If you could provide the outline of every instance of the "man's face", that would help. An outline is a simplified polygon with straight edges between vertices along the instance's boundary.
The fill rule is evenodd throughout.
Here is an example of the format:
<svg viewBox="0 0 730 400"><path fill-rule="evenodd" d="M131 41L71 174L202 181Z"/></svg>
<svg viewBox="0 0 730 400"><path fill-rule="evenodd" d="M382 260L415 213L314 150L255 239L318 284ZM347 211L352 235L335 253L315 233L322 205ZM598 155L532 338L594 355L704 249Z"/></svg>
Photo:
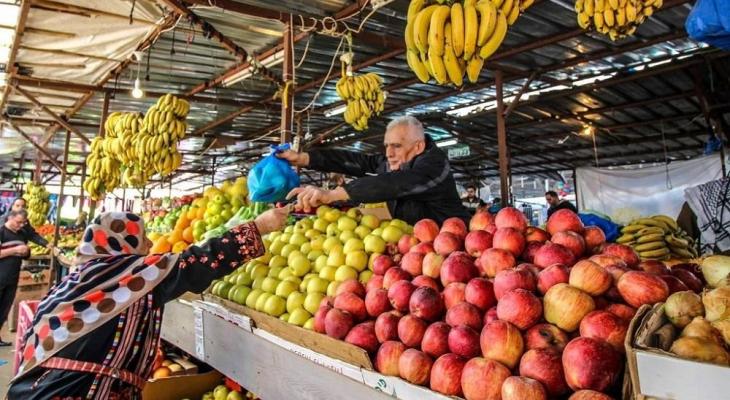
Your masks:
<svg viewBox="0 0 730 400"><path fill-rule="evenodd" d="M417 133L413 132L413 128L405 125L401 125L392 128L386 132L384 140L385 153L389 166L390 170L399 170L402 165L410 161L425 150L425 142L421 139L417 139Z"/></svg>
<svg viewBox="0 0 730 400"><path fill-rule="evenodd" d="M6 226L12 230L17 231L21 229L25 223L26 222L26 218L21 215L17 215L7 219L7 221Z"/></svg>
<svg viewBox="0 0 730 400"><path fill-rule="evenodd" d="M471 198L475 197L476 196L476 192L474 188L468 188L467 191L467 196Z"/></svg>
<svg viewBox="0 0 730 400"><path fill-rule="evenodd" d="M548 204L552 206L557 204L558 200L557 197L553 197L553 196L548 194L547 196L546 194L546 200Z"/></svg>
<svg viewBox="0 0 730 400"><path fill-rule="evenodd" d="M17 211L25 209L26 205L26 203L24 199L16 199L13 203L11 207L12 212L13 211Z"/></svg>

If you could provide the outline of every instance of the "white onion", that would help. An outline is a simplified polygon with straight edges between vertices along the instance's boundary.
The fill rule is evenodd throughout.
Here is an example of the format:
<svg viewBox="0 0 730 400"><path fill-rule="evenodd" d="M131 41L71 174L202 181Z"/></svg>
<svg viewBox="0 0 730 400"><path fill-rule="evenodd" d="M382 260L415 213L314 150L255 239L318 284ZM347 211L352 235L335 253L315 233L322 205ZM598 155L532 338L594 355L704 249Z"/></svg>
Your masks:
<svg viewBox="0 0 730 400"><path fill-rule="evenodd" d="M726 256L717 255L711 256L704 259L701 266L702 272L710 287L718 287L728 283L728 279L730 276L730 257Z"/></svg>
<svg viewBox="0 0 730 400"><path fill-rule="evenodd" d="M730 318L730 286L723 286L703 293L702 300L705 307L705 317L709 322Z"/></svg>

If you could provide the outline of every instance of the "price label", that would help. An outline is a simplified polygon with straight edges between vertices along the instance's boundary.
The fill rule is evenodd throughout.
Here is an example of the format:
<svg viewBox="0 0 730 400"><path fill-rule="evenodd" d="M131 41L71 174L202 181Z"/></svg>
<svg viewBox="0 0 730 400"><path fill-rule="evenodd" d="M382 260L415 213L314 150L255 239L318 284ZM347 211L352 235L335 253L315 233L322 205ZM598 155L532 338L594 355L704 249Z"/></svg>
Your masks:
<svg viewBox="0 0 730 400"><path fill-rule="evenodd" d="M204 334L203 313L203 309L199 307L194 307L193 311L194 313L194 320L195 342L195 349L196 357L200 360L205 361L205 345Z"/></svg>
<svg viewBox="0 0 730 400"><path fill-rule="evenodd" d="M362 369L363 380L365 384L376 390L391 396L396 397L396 390L395 385L391 382L389 378L385 376L375 372L364 369Z"/></svg>

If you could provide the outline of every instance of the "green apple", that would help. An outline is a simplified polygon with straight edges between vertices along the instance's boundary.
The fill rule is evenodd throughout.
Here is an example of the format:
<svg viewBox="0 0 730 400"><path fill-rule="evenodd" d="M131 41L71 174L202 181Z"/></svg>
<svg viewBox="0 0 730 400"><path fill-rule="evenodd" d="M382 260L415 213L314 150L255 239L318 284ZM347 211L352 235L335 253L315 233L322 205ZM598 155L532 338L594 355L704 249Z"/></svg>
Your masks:
<svg viewBox="0 0 730 400"><path fill-rule="evenodd" d="M359 281L364 284L365 284L369 281L373 274L374 273L370 270L364 270L360 272L359 277Z"/></svg>
<svg viewBox="0 0 730 400"><path fill-rule="evenodd" d="M361 225L355 229L354 233L361 239L363 239L371 233L371 229L365 226Z"/></svg>
<svg viewBox="0 0 730 400"><path fill-rule="evenodd" d="M252 289L246 286L240 285L238 285L235 294L231 300L241 305L244 305L247 298L252 291Z"/></svg>
<svg viewBox="0 0 730 400"><path fill-rule="evenodd" d="M267 250L264 255L261 256L255 259L257 261L263 264L267 264L269 263L272 256L272 254L268 251L268 247L267 246Z"/></svg>
<svg viewBox="0 0 730 400"><path fill-rule="evenodd" d="M322 293L326 293L327 288L329 281L318 276L309 280L307 287L307 293L318 292Z"/></svg>
<svg viewBox="0 0 730 400"><path fill-rule="evenodd" d="M327 265L337 267L341 265L345 264L345 254L342 252L331 252L328 257L327 261Z"/></svg>
<svg viewBox="0 0 730 400"><path fill-rule="evenodd" d="M381 220L379 228L385 229L383 228L390 226L390 221L388 220Z"/></svg>
<svg viewBox="0 0 730 400"><path fill-rule="evenodd" d="M269 269L270 268L266 266L261 264L257 264L252 270L251 273L251 277L254 279L261 277L265 277L268 276Z"/></svg>
<svg viewBox="0 0 730 400"><path fill-rule="evenodd" d="M293 233L289 241L289 243L299 247L303 244L308 242L308 240L304 235L303 233Z"/></svg>
<svg viewBox="0 0 730 400"><path fill-rule="evenodd" d="M360 224L369 228L372 230L378 228L380 224L380 221L377 216L371 215L363 215L361 219Z"/></svg>
<svg viewBox="0 0 730 400"><path fill-rule="evenodd" d="M312 240L320 236L322 236L322 233L315 229L311 228L312 229L309 229L304 233L305 237L311 241Z"/></svg>
<svg viewBox="0 0 730 400"><path fill-rule="evenodd" d="M271 258L271 259L269 263L269 267L271 268L280 267L285 267L287 264L287 258L284 257L280 255L276 255Z"/></svg>
<svg viewBox="0 0 730 400"><path fill-rule="evenodd" d="M397 243L403 235L403 230L396 226L391 225L383 229L382 238L388 243Z"/></svg>
<svg viewBox="0 0 730 400"><path fill-rule="evenodd" d="M298 285L293 282L289 281L280 281L276 288L275 294L283 298L287 298L291 293L297 291Z"/></svg>
<svg viewBox="0 0 730 400"><path fill-rule="evenodd" d="M246 306L253 309L259 296L264 293L262 290L258 289L253 289L248 295L246 298L245 303Z"/></svg>
<svg viewBox="0 0 730 400"><path fill-rule="evenodd" d="M368 256L364 251L360 250L361 251L355 251L351 252L346 255L345 265L352 267L358 271L362 271L366 269L368 261Z"/></svg>
<svg viewBox="0 0 730 400"><path fill-rule="evenodd" d="M319 277L326 280L331 282L335 280L335 273L337 269L337 267L329 266L324 266L319 272Z"/></svg>
<svg viewBox="0 0 730 400"><path fill-rule="evenodd" d="M362 215L359 209L352 207L354 208L350 208L346 213L347 216L355 220L359 220Z"/></svg>
<svg viewBox="0 0 730 400"><path fill-rule="evenodd" d="M288 257L292 252L297 251L298 251L300 246L292 244L285 244L281 251L281 256L285 257L289 258Z"/></svg>
<svg viewBox="0 0 730 400"><path fill-rule="evenodd" d="M299 250L302 254L307 255L312 251L312 247L310 243L308 241L300 246L300 250Z"/></svg>
<svg viewBox="0 0 730 400"><path fill-rule="evenodd" d="M304 307L309 313L313 315L317 311L322 300L326 296L322 293L317 292L313 292L306 295L304 303Z"/></svg>
<svg viewBox="0 0 730 400"><path fill-rule="evenodd" d="M349 239L354 238L358 238L358 236L353 231L347 230L349 231L342 231L339 236L339 238L342 243L346 243Z"/></svg>
<svg viewBox="0 0 730 400"><path fill-rule="evenodd" d="M264 308L265 305L267 301L274 294L264 292L257 298L256 303L254 308L256 311L263 312Z"/></svg>
<svg viewBox="0 0 730 400"><path fill-rule="evenodd" d="M364 245L364 250L369 253L384 253L386 246L386 242L380 237L373 234L369 234L371 235L366 236L363 241Z"/></svg>
<svg viewBox="0 0 730 400"><path fill-rule="evenodd" d="M324 219L320 218L319 218L314 221L313 228L314 229L322 233L325 233L327 228L330 223L330 222Z"/></svg>
<svg viewBox="0 0 730 400"><path fill-rule="evenodd" d="M279 318L281 321L288 322L288 319L290 315L289 313L283 313Z"/></svg>
<svg viewBox="0 0 730 400"><path fill-rule="evenodd" d="M375 228L371 233L371 235L375 236L380 237L382 236L383 228Z"/></svg>
<svg viewBox="0 0 730 400"><path fill-rule="evenodd" d="M326 213L331 210L331 207L330 207L326 205L321 205L323 206L318 207L316 211L316 214L318 218L323 218Z"/></svg>
<svg viewBox="0 0 730 400"><path fill-rule="evenodd" d="M336 291L340 283L341 282L334 281L334 280L330 282L327 288L327 293L326 291L327 296L335 297L336 295Z"/></svg>
<svg viewBox="0 0 730 400"><path fill-rule="evenodd" d="M249 261L244 267L244 272L246 272L250 274L254 267L259 264L257 261L253 260L251 261ZM240 270L240 267L239 268Z"/></svg>
<svg viewBox="0 0 730 400"><path fill-rule="evenodd" d="M356 279L358 276L358 271L351 267L346 265L341 265L343 266L338 267L335 276L335 281L342 282L351 279Z"/></svg>
<svg viewBox="0 0 730 400"><path fill-rule="evenodd" d="M280 241L276 241L271 244L269 251L274 255L280 255L285 243Z"/></svg>
<svg viewBox="0 0 730 400"><path fill-rule="evenodd" d="M327 262L328 256L324 255L320 255L315 261L315 271L319 273L326 265L327 267Z"/></svg>
<svg viewBox="0 0 730 400"><path fill-rule="evenodd" d="M354 231L358 224L356 220L347 216L341 216L337 221L337 228L341 231Z"/></svg>
<svg viewBox="0 0 730 400"><path fill-rule="evenodd" d="M229 392L228 388L224 385L218 385L218 386L214 388L213 394L214 396L214 400L225 400L225 399L229 393Z"/></svg>
<svg viewBox="0 0 730 400"><path fill-rule="evenodd" d="M336 237L331 236L326 238L323 243L323 249L328 255L334 248L343 246L341 241Z"/></svg>
<svg viewBox="0 0 730 400"><path fill-rule="evenodd" d="M311 269L311 264L309 260L303 255L298 255L300 256L294 258L290 261L289 266L293 274L300 277L306 275Z"/></svg>
<svg viewBox="0 0 730 400"><path fill-rule="evenodd" d="M290 225L291 226L287 226L284 230L285 233L289 233L289 234L293 233L294 227Z"/></svg>
<svg viewBox="0 0 730 400"><path fill-rule="evenodd" d="M268 240L272 243L278 239L278 237L283 233L280 231L275 231L268 234Z"/></svg>
<svg viewBox="0 0 730 400"><path fill-rule="evenodd" d="M313 250L324 250L324 246L323 246L327 237L323 235L319 235L310 241L310 245Z"/></svg>
<svg viewBox="0 0 730 400"><path fill-rule="evenodd" d="M271 294L275 293L277 287L280 282L278 279L270 277L265 277L262 283L261 289L268 293L272 293Z"/></svg>
<svg viewBox="0 0 730 400"><path fill-rule="evenodd" d="M237 277L237 275L235 274L230 274L223 277L223 281L229 283L234 284Z"/></svg>
<svg viewBox="0 0 730 400"><path fill-rule="evenodd" d="M307 254L307 258L311 261L314 262L318 258L324 254L321 250L312 250Z"/></svg>
<svg viewBox="0 0 730 400"><path fill-rule="evenodd" d="M403 231L404 231L407 229L408 225L405 221L398 219L392 219L390 222L390 226L394 226L397 227Z"/></svg>
<svg viewBox="0 0 730 400"><path fill-rule="evenodd" d="M298 249L293 251L288 255L287 260L287 264L290 265L294 259L298 257L305 256L303 253L301 253Z"/></svg>
<svg viewBox="0 0 730 400"><path fill-rule="evenodd" d="M287 302L286 304L288 313L291 313L298 308L302 308L305 300L305 296L302 292L295 291L290 294L287 298Z"/></svg>
<svg viewBox="0 0 730 400"><path fill-rule="evenodd" d="M326 231L326 235L329 237L339 237L341 230L338 229L336 224L333 223L328 226Z"/></svg>
<svg viewBox="0 0 730 400"><path fill-rule="evenodd" d="M269 277L278 278L279 273L285 268L281 267L272 267L271 269L270 267L267 276Z"/></svg>
<svg viewBox="0 0 730 400"><path fill-rule="evenodd" d="M281 316L286 310L286 301L281 297L275 295L271 296L267 299L263 309L265 313L277 317Z"/></svg>
<svg viewBox="0 0 730 400"><path fill-rule="evenodd" d="M362 250L364 249L364 243L361 239L357 238L351 238L346 241L344 246L343 249L344 253L348 254L349 253Z"/></svg>
<svg viewBox="0 0 730 400"><path fill-rule="evenodd" d="M340 211L336 209L329 209L324 213L323 218L329 222L331 223L334 222L338 221L341 215Z"/></svg>
<svg viewBox="0 0 730 400"><path fill-rule="evenodd" d="M282 269L277 277L278 279L282 280L286 280L286 278L294 276L293 273L290 268L287 267Z"/></svg>
<svg viewBox="0 0 730 400"><path fill-rule="evenodd" d="M284 234L283 232L279 237L278 239L279 241L284 243L285 244L289 244L290 239L292 235L292 233L290 232L286 232L286 230Z"/></svg>
<svg viewBox="0 0 730 400"><path fill-rule="evenodd" d="M250 273L244 272L238 274L237 278L235 283L238 285L250 286L252 284L253 280Z"/></svg>
<svg viewBox="0 0 730 400"><path fill-rule="evenodd" d="M302 327L312 316L308 311L303 308L298 308L291 312L288 322L294 325Z"/></svg>
<svg viewBox="0 0 730 400"><path fill-rule="evenodd" d="M288 281L295 283L297 286L297 287L301 284L302 280L302 279L296 276L292 275L290 276L285 277L287 278L282 279Z"/></svg>
<svg viewBox="0 0 730 400"><path fill-rule="evenodd" d="M259 278L255 278L252 283L252 289L261 289L262 287L263 282L266 277L257 277Z"/></svg>
<svg viewBox="0 0 730 400"><path fill-rule="evenodd" d="M304 323L303 328L310 330L314 330L314 319L313 317L309 319Z"/></svg>

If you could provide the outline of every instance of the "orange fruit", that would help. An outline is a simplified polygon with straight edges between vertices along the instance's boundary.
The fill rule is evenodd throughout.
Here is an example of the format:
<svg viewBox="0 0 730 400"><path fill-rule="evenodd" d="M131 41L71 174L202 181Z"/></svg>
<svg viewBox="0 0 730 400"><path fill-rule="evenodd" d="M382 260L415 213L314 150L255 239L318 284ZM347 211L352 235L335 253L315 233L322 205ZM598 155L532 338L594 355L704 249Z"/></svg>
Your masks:
<svg viewBox="0 0 730 400"><path fill-rule="evenodd" d="M193 220L197 217L197 211L198 207L190 207L187 212L186 215L187 219L192 221Z"/></svg>
<svg viewBox="0 0 730 400"><path fill-rule="evenodd" d="M157 379L169 377L171 374L171 370L167 367L161 367L154 371L153 375L153 379Z"/></svg>
<svg viewBox="0 0 730 400"><path fill-rule="evenodd" d="M168 240L168 236L166 235L162 235L159 239L155 241L151 249L150 248L150 253L156 253L156 254L169 252L171 249L171 245Z"/></svg>
<svg viewBox="0 0 730 400"><path fill-rule="evenodd" d="M189 226L183 230L182 237L186 242L191 243L194 241L193 232L193 226Z"/></svg>
<svg viewBox="0 0 730 400"><path fill-rule="evenodd" d="M176 223L175 228L181 230L189 226L190 221L185 213L181 213Z"/></svg>
<svg viewBox="0 0 730 400"><path fill-rule="evenodd" d="M196 219L203 219L205 215L205 207L201 207L197 209Z"/></svg>
<svg viewBox="0 0 730 400"><path fill-rule="evenodd" d="M178 241L180 242L176 242L172 247L172 252L175 253L180 253L188 247L188 243L184 241Z"/></svg>
<svg viewBox="0 0 730 400"><path fill-rule="evenodd" d="M176 227L170 234L168 238L168 243L172 245L182 240L182 232L183 230Z"/></svg>

